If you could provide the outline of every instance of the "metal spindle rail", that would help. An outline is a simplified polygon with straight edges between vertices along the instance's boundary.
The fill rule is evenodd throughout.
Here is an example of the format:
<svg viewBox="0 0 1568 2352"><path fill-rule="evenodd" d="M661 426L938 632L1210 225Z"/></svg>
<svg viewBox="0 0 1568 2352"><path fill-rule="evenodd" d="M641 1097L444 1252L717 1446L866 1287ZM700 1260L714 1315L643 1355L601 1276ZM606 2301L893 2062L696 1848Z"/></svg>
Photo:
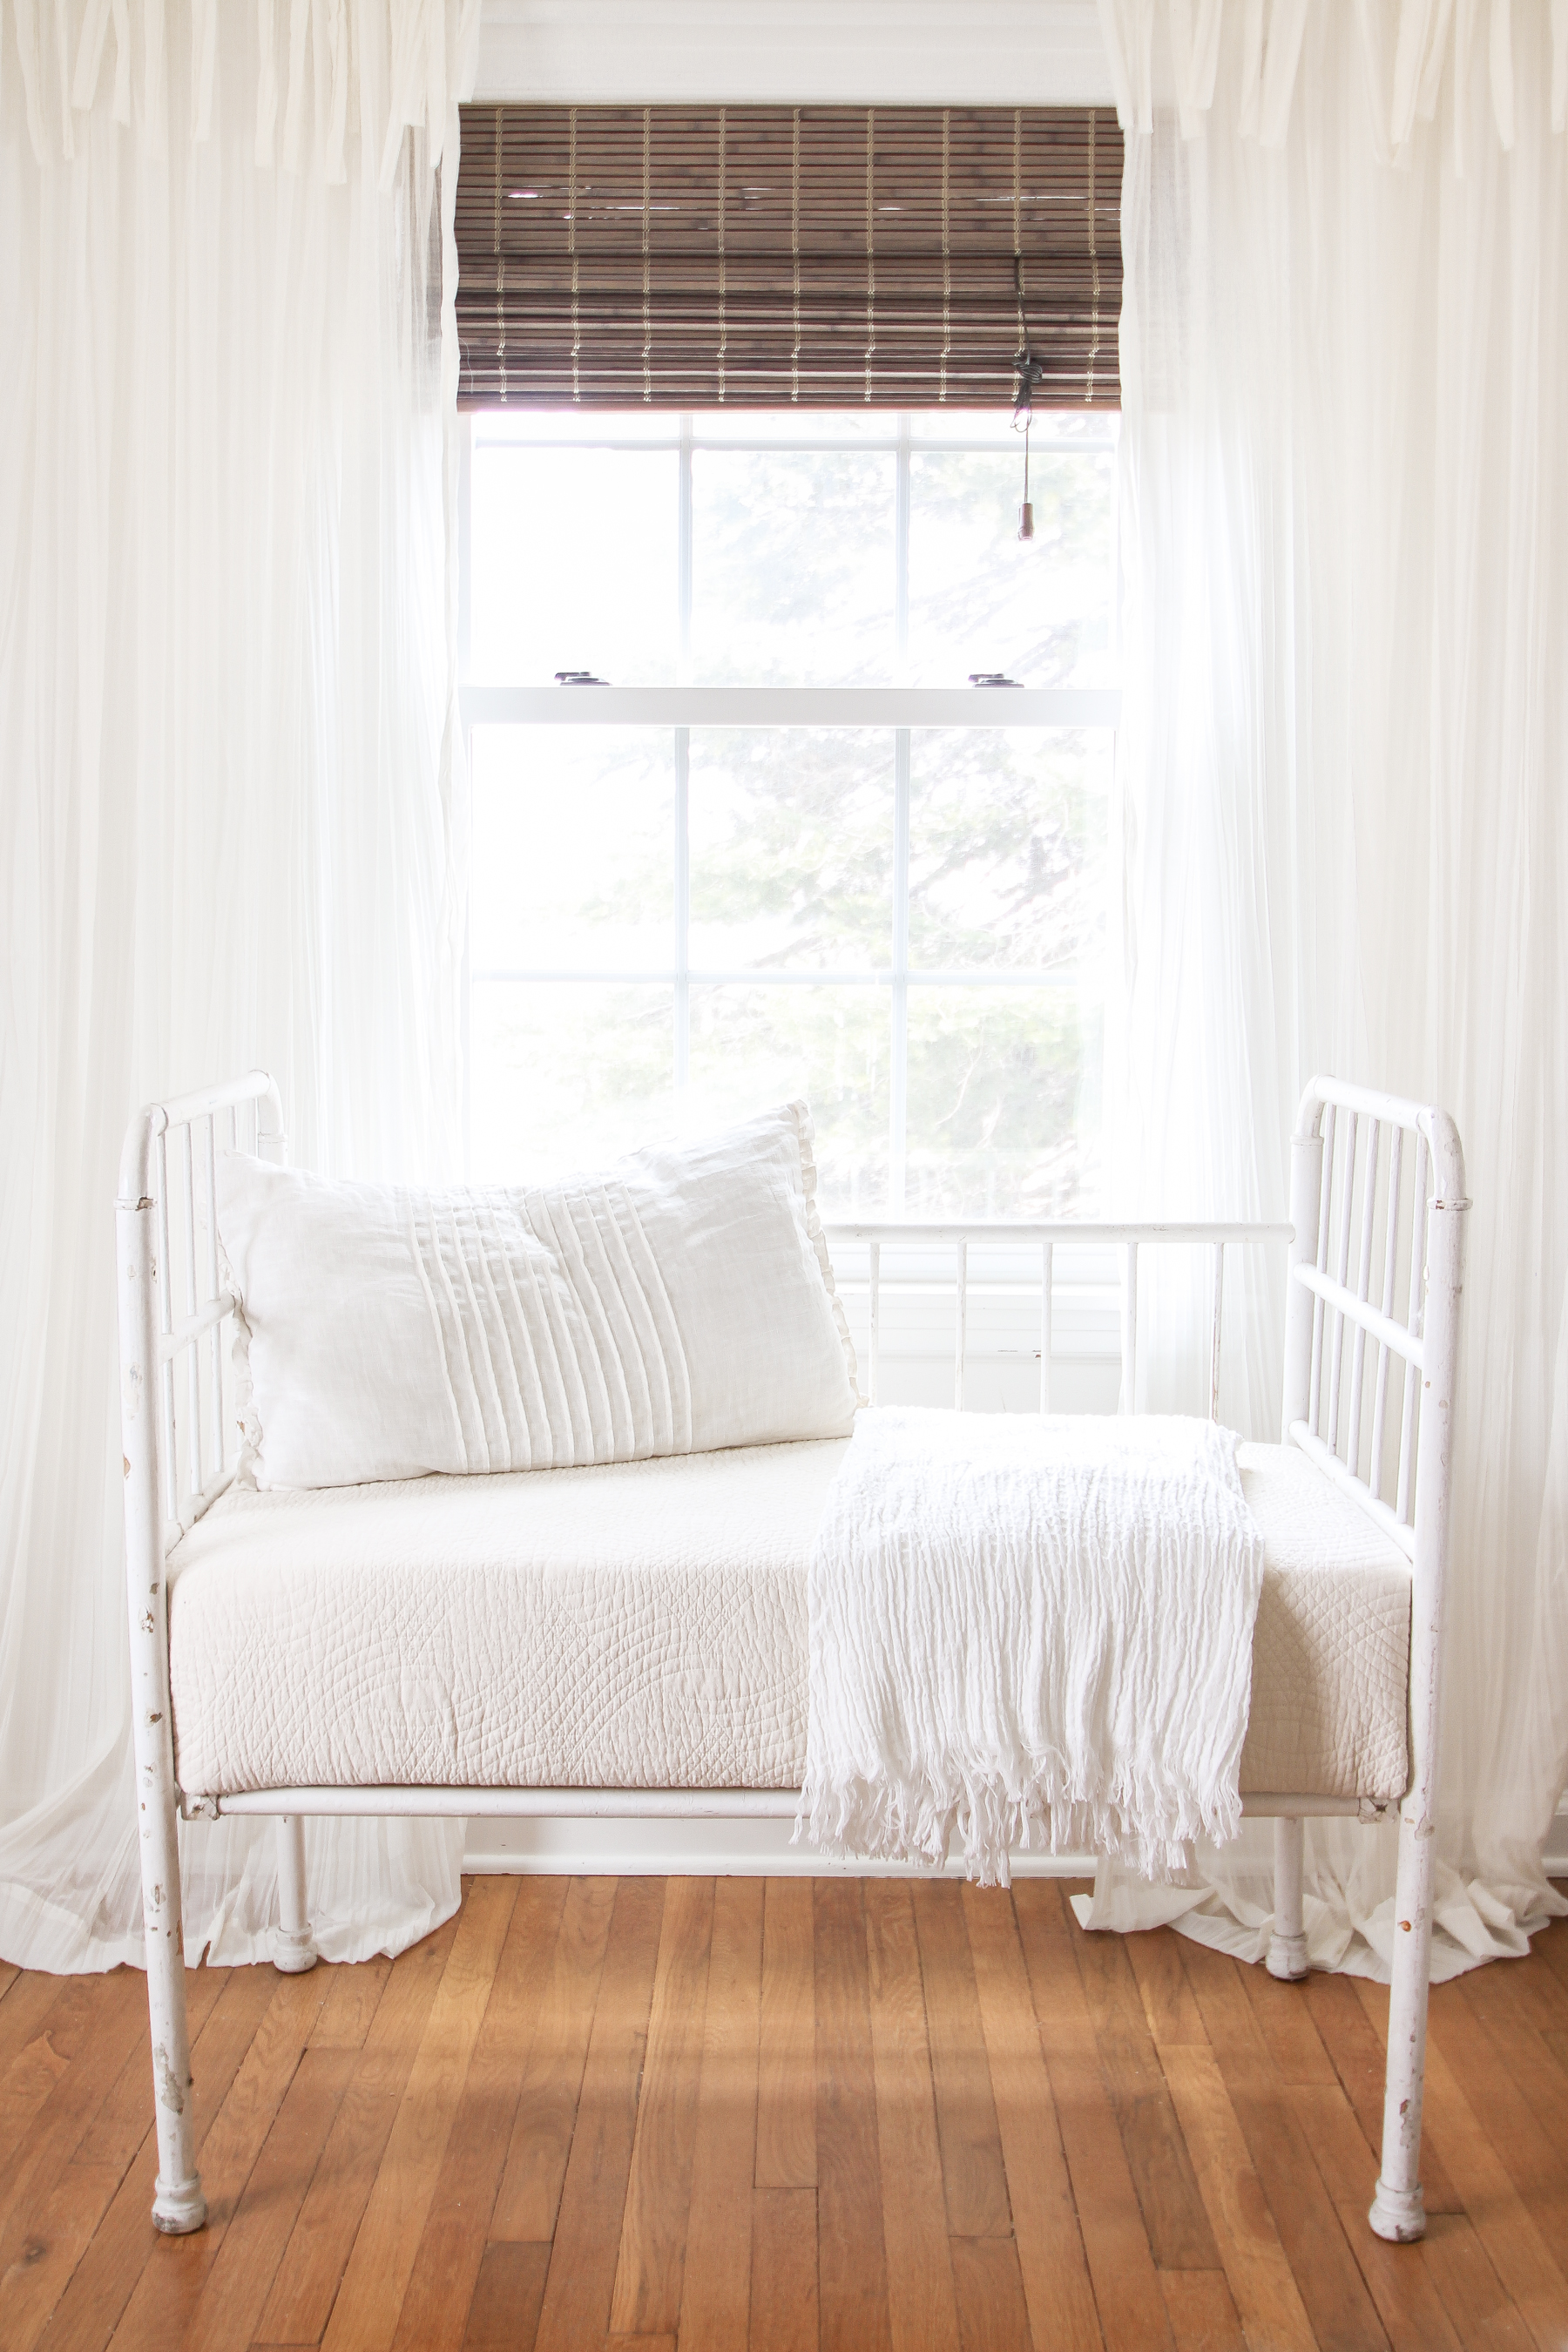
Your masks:
<svg viewBox="0 0 1568 2352"><path fill-rule="evenodd" d="M971 1275L971 1252L989 1248L1038 1247L1040 1289L1040 1412L1051 1412L1051 1358L1054 1331L1054 1293L1058 1244L1121 1250L1121 1412L1136 1410L1139 1335L1139 1259L1142 1249L1165 1246L1209 1246L1213 1252L1208 1396L1211 1419L1218 1420L1226 1247L1289 1242L1293 1228L1287 1223L1243 1221L1113 1223L1067 1220L955 1222L824 1221L823 1232L830 1248L866 1247L868 1299L868 1402L879 1402L885 1336L881 1304L883 1290L926 1284L930 1276L885 1271L884 1252L930 1250L949 1258L954 1290L953 1362L955 1408L964 1410L969 1342L969 1300L972 1288L997 1286ZM858 1276L844 1275L839 1285L847 1293L858 1286ZM1016 1291L1018 1281L1010 1276L1003 1286Z"/></svg>

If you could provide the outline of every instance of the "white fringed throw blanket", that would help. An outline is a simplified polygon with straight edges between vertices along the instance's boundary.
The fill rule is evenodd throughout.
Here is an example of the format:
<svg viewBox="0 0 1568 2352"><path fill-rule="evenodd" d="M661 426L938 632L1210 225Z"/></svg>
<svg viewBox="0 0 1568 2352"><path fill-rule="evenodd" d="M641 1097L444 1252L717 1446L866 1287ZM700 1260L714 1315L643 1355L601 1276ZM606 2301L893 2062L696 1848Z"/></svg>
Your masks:
<svg viewBox="0 0 1568 2352"><path fill-rule="evenodd" d="M1243 1496L1232 1433L1194 1419L999 1416L907 1410L863 1411L826 1505L810 1570L808 1759L795 1834L838 1856L942 1864L956 1832L971 1878L1008 1885L1010 1848L1100 1853L1163 1880L1184 1873L1194 1838L1230 1839L1239 1827L1238 1765L1248 1717L1252 1635L1262 1582L1263 1546Z"/></svg>

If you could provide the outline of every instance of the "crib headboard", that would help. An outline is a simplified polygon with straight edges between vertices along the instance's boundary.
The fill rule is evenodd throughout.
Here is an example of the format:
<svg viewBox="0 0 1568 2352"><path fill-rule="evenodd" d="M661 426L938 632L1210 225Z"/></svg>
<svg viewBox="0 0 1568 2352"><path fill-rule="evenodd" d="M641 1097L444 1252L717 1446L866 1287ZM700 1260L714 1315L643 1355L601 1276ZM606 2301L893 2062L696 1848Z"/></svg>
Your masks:
<svg viewBox="0 0 1568 2352"><path fill-rule="evenodd" d="M1367 1511L1414 1563L1423 1523L1446 1517L1465 1211L1463 1153L1453 1120L1440 1109L1317 1076L1305 1089L1293 1141L1290 1257L1286 1320L1283 1433ZM259 1069L234 1082L147 1108L130 1127L122 1153L119 1202L122 1402L128 1479L153 1450L130 1442L132 1429L149 1414L156 1429L156 1482L139 1515L159 1553L166 1553L228 1482L237 1452L225 1328L236 1303L221 1287L214 1190L217 1150L238 1148L281 1161L286 1149L280 1096L274 1079ZM1214 1229L1204 1239L1269 1238L1277 1229ZM960 1241L958 1364L962 1382L964 1290ZM1049 1236L1044 1227L1048 1333ZM1146 1238L1171 1238L1175 1228L1150 1228Z"/></svg>
<svg viewBox="0 0 1568 2352"><path fill-rule="evenodd" d="M1415 1564L1418 1533L1445 1539L1465 1211L1463 1153L1455 1122L1440 1109L1316 1076L1305 1090L1293 1139L1290 1261L1286 1326L1283 1433L1366 1510Z"/></svg>
<svg viewBox="0 0 1568 2352"><path fill-rule="evenodd" d="M121 1402L127 1481L146 1477L151 1489L133 1514L161 1553L166 1553L229 1482L238 1452L226 1328L236 1302L221 1286L216 1209L216 1152L235 1148L281 1162L286 1144L279 1091L269 1075L258 1069L238 1081L148 1108L131 1124L122 1150L117 1214L121 1310ZM155 1450L132 1443L132 1433L148 1414L153 1418ZM153 1394L143 1394L152 1367Z"/></svg>

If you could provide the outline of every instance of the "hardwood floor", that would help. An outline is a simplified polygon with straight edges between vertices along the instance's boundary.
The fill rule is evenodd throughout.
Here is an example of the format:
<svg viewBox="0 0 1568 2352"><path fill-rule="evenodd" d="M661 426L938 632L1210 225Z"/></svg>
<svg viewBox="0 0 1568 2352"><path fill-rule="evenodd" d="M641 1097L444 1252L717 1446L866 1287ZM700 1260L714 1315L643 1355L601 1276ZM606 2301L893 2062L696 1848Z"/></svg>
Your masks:
<svg viewBox="0 0 1568 2352"><path fill-rule="evenodd" d="M191 1973L196 2122L211 2224L191 2239L159 2240L148 2218L154 2170L144 1988L137 1973L59 1980L0 1968L0 2345L5 2352L194 2346L694 2352L748 2345L775 2352L996 2352L1098 2347L1200 2352L1568 2347L1568 1921L1538 1937L1530 1959L1492 1966L1433 1993L1424 2169L1431 2223L1420 2248L1386 2247L1366 2227L1380 2120L1385 1992L1343 1977L1289 1988L1173 1936L1084 1937L1057 1881L984 1893L948 1881L471 1880L460 1916L401 1958L284 1979L268 1968Z"/></svg>

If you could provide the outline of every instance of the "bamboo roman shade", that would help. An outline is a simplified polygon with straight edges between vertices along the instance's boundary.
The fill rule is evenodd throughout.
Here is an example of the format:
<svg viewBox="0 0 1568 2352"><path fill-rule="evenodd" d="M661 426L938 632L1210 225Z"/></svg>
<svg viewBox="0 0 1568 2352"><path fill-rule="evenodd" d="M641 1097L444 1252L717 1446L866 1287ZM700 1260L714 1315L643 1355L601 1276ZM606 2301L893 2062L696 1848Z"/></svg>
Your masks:
<svg viewBox="0 0 1568 2352"><path fill-rule="evenodd" d="M465 105L457 216L461 406L579 404L582 408L994 405L1012 400L1023 333L1041 370L1033 397L1038 406L1119 406L1121 134L1111 110L803 107L647 108Z"/></svg>

